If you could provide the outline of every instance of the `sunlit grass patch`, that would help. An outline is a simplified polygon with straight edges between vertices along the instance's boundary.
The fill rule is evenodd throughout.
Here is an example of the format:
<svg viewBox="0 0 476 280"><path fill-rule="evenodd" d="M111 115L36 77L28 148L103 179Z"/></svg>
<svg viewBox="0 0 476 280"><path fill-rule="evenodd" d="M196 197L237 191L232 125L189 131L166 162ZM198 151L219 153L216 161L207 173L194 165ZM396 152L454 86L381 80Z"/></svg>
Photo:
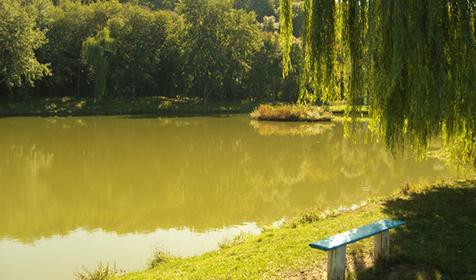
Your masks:
<svg viewBox="0 0 476 280"><path fill-rule="evenodd" d="M332 121L332 113L329 112L319 107L313 106L296 105L286 104L270 105L272 104L262 104L251 113L250 115L253 119L269 121L306 121L310 122L323 121Z"/></svg>

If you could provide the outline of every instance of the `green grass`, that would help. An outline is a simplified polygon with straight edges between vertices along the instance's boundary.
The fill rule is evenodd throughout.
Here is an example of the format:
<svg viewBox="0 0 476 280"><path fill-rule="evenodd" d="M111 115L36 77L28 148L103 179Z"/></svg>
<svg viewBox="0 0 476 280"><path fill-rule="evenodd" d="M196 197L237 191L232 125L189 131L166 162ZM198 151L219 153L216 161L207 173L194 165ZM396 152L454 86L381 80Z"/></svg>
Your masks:
<svg viewBox="0 0 476 280"><path fill-rule="evenodd" d="M329 213L325 219L320 213L308 213L294 219L281 228L265 230L260 236L251 236L218 251L195 257L184 259L169 259L146 271L129 274L119 279L127 280L164 279L259 279L310 278L323 279L326 269L326 254L308 247L310 242L384 218L403 219L407 221L408 225L392 232L392 259L384 264L372 264L372 240L367 239L348 247L348 279L476 279L476 189L472 181L455 183L444 183L428 186L408 186L399 193L385 199L375 200L356 210L339 214Z"/></svg>

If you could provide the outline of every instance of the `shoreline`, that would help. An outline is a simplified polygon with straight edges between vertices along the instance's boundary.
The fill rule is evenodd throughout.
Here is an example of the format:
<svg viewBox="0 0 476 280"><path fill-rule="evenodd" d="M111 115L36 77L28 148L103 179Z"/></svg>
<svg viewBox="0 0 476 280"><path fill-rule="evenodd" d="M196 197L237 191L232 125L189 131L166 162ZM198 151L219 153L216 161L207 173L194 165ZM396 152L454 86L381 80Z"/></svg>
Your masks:
<svg viewBox="0 0 476 280"><path fill-rule="evenodd" d="M220 250L189 258L172 258L160 256L152 261L153 267L146 270L117 276L113 279L137 280L148 279L189 279L218 278L227 275L233 279L280 279L289 278L298 279L305 278L325 279L327 257L325 253L308 248L307 243L382 219L402 219L407 221L407 226L392 233L392 243L394 250L391 260L385 266L374 265L371 238L351 245L348 249L348 259L349 275L357 277L364 276L368 279L379 279L397 271L406 275L423 275L423 279L431 279L436 274L451 277L472 276L476 275L476 271L471 270L471 265L476 260L476 256L469 247L463 250L458 258L448 253L453 250L454 244L426 243L419 240L438 240L450 237L457 242L462 235L471 242L476 240L476 236L468 234L473 230L463 226L476 219L467 215L476 211L476 181L472 179L456 180L440 181L431 184L417 185L407 184L391 195L372 198L356 207L304 213L288 220L280 228L266 227L258 236L245 236L229 244L224 244ZM428 208L430 204L434 209L435 215L428 215ZM443 225L450 226L435 232L435 226ZM455 200L460 203L457 209L450 208ZM433 255L434 250L439 249L438 254ZM457 227L458 231L450 230Z"/></svg>
<svg viewBox="0 0 476 280"><path fill-rule="evenodd" d="M163 117L188 116L210 116L240 114L251 114L264 104L270 105L267 107L300 107L290 103L282 103L270 104L254 100L220 101L212 102L206 105L200 99L184 97L175 97L173 98L161 96L156 97L144 97L133 99L113 98L96 103L90 98L77 98L73 97L51 98L34 101L15 101L8 103L0 103L0 118L17 117L50 117L123 116ZM332 114L312 120L312 113L310 119L289 118L273 119L267 119L251 118L261 121L284 122L331 122L345 117L346 105L336 105L334 106L310 106L305 110L327 111ZM357 108L358 115L357 118L363 118L368 117L368 107Z"/></svg>

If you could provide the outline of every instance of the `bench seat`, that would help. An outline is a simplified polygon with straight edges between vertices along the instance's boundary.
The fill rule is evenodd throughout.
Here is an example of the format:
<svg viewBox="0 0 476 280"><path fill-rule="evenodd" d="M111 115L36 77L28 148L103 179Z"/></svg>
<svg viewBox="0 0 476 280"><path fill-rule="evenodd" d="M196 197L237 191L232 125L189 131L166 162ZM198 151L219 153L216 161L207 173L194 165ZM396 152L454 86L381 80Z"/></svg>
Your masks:
<svg viewBox="0 0 476 280"><path fill-rule="evenodd" d="M325 251L330 251L342 246L353 243L389 230L400 226L406 223L402 221L388 220L382 220L375 223L367 225L345 232L338 234L316 242L309 244L309 246L313 248L318 249Z"/></svg>
<svg viewBox="0 0 476 280"><path fill-rule="evenodd" d="M374 236L374 256L375 260L386 259L390 256L390 237L389 230L393 229L405 224L405 221L391 220L383 220L335 235L319 241L309 244L310 247L328 252L328 261L327 280L345 280L346 249L346 245L350 244L369 237Z"/></svg>

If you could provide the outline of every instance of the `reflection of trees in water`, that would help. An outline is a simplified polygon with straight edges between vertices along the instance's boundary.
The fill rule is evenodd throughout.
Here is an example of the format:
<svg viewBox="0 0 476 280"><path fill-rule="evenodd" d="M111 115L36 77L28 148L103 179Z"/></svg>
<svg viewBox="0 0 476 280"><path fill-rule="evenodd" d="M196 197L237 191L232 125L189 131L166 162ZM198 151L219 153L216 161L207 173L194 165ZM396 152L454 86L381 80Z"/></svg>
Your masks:
<svg viewBox="0 0 476 280"><path fill-rule="evenodd" d="M42 171L51 168L52 163L54 155L52 154L45 153L38 149L35 144L31 145L32 146L13 145L9 147L5 147L5 155L3 155L4 160L0 162L0 171L9 174L10 177L12 177L10 172L18 172L18 176L21 178L37 178Z"/></svg>
<svg viewBox="0 0 476 280"><path fill-rule="evenodd" d="M309 136L322 134L330 130L334 127L334 123L330 122L285 122L267 121L263 121L251 120L250 124L260 135L265 136L270 136L274 135L283 136Z"/></svg>
<svg viewBox="0 0 476 280"><path fill-rule="evenodd" d="M431 162L417 163L410 159L404 158L394 160L379 144L365 139L365 127L361 128L362 137L357 136L352 140L344 139L342 126L337 125L333 128L311 136L274 134L264 137L250 125L246 117L225 118L141 119L106 118L34 119L5 119L0 122L3 137L0 141L0 164L0 202L4 202L0 217L4 222L0 227L0 236L31 240L43 236L66 233L79 227L87 229L101 228L122 233L186 226L199 230L222 227L249 221L271 222L284 216L297 214L307 208L317 206L334 206L353 203L366 197L368 192L389 191L407 179L430 178L441 174L433 170ZM11 148L24 150L17 158ZM29 173L24 169L37 170ZM280 130L286 130L285 125Z"/></svg>
<svg viewBox="0 0 476 280"><path fill-rule="evenodd" d="M42 208L45 207L44 203L48 201L49 194L49 190L42 178L42 174L46 171L52 168L54 155L50 153L46 153L38 149L36 145L30 145L24 146L15 144L11 146L5 146L1 145L0 154L0 215L2 222L0 226L0 238L2 237L3 227L7 233L15 229L18 223L25 225L24 230L27 235L36 235L35 227L40 226L42 222L31 216L39 215ZM35 212L24 213L27 208L34 209Z"/></svg>

